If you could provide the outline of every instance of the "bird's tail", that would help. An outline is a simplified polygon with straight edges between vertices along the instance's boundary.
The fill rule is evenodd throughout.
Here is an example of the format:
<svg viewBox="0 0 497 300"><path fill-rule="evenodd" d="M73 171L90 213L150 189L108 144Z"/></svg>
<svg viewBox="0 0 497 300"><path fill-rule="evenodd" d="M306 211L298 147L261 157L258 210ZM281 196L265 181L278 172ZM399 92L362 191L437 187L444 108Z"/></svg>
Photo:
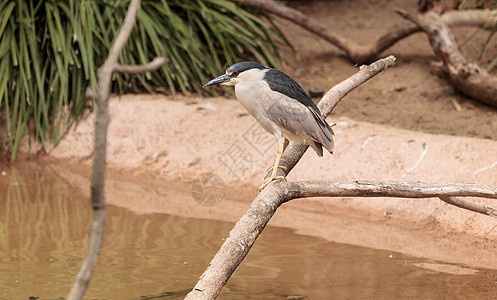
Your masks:
<svg viewBox="0 0 497 300"><path fill-rule="evenodd" d="M330 125L326 121L319 111L319 113L311 109L310 110L314 116L315 120L316 120L320 130L316 130L315 134L313 135L315 147L312 148L317 152L317 154L321 157L323 153L321 147L323 147L328 150L333 155L334 145L333 137L334 133ZM310 143L308 144L313 146Z"/></svg>

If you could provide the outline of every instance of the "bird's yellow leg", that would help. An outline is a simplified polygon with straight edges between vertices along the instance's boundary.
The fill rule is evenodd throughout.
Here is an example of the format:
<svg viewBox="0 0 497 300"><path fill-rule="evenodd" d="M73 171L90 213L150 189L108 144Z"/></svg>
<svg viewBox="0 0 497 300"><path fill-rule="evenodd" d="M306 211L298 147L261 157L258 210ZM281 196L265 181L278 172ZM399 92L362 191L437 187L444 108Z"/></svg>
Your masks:
<svg viewBox="0 0 497 300"><path fill-rule="evenodd" d="M266 174L272 169L272 173L270 177L263 182L259 188L259 192L266 186L271 182L276 179L285 179L285 176L276 176L278 168L281 168L286 171L286 167L280 166L279 163L283 154L285 150L289 144L289 142L287 139L283 138L283 142L279 142L278 147L278 151L276 160L274 166L270 168Z"/></svg>

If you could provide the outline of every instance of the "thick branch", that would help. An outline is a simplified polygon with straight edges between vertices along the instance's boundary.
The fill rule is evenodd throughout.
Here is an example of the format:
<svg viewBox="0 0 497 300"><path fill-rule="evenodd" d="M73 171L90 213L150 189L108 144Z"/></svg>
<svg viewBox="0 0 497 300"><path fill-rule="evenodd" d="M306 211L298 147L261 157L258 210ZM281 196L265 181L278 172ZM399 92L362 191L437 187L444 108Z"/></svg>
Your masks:
<svg viewBox="0 0 497 300"><path fill-rule="evenodd" d="M274 214L281 203L290 200L292 196L284 187L287 183L280 181L273 181L261 192L232 230L218 252L213 259L193 290L189 293L185 299L215 299L234 271L243 260L257 238ZM331 89L323 98L319 106L326 116L336 104L349 92L358 86L379 73L386 68L394 64L395 58L391 56L363 68L357 73ZM289 147L284 155L284 165L293 167L301 158L308 146L297 144Z"/></svg>
<svg viewBox="0 0 497 300"><path fill-rule="evenodd" d="M89 235L88 250L68 296L68 300L82 299L91 278L98 259L99 254L103 244L106 218L106 204L103 190L106 165L106 149L107 131L109 118L108 107L108 100L111 88L111 79L113 72L119 68L117 61L121 50L128 39L136 21L137 13L140 7L140 0L131 0L122 26L105 62L98 70L98 90L96 93L90 89L87 90L87 96L96 97L97 101L97 111L95 129L95 140L93 168L91 183L91 200L93 211L93 219ZM153 59L155 60L143 67L135 66L134 71L150 71L158 68L164 63L164 59Z"/></svg>
<svg viewBox="0 0 497 300"><path fill-rule="evenodd" d="M390 28L381 36L367 45L362 45L329 30L297 10L286 6L278 2L267 0L234 0L232 1L259 8L265 11L291 21L310 32L315 34L334 45L343 51L349 60L355 63L367 63L379 56L381 52L392 46L400 40L412 34L423 30L418 26L411 23L404 23L395 25ZM488 10L467 10L463 11L452 11L445 13L442 17L445 22L450 26L482 26L486 25L490 29L497 21L497 16Z"/></svg>
<svg viewBox="0 0 497 300"><path fill-rule="evenodd" d="M474 99L485 103L492 106L497 107L497 78L491 76L482 68L475 63L469 63L462 54L452 33L448 27L437 13L430 11L422 15L417 16L413 16L403 11L398 11L399 14L417 24L425 31L428 36L433 49L436 55L440 57L444 64L443 68L454 88L466 95Z"/></svg>
<svg viewBox="0 0 497 300"><path fill-rule="evenodd" d="M215 299L232 274L248 253L257 238L263 230L280 205L284 201L288 200L280 188L281 180L263 190L236 224L215 256L210 263L207 269L202 275L193 290L187 295L185 299L197 299L202 300L211 299Z"/></svg>
<svg viewBox="0 0 497 300"><path fill-rule="evenodd" d="M475 203L460 199L453 196L477 197L497 199L497 187L465 183L440 184L416 182L381 182L377 181L331 182L289 182L279 181L270 185L257 197L244 215L237 223L201 278L193 291L189 293L186 299L214 299L227 281L235 269L245 257L260 233L281 204L297 198L320 197L389 197L412 198L427 198L438 197L449 204L494 217L497 217L497 210L479 203Z"/></svg>

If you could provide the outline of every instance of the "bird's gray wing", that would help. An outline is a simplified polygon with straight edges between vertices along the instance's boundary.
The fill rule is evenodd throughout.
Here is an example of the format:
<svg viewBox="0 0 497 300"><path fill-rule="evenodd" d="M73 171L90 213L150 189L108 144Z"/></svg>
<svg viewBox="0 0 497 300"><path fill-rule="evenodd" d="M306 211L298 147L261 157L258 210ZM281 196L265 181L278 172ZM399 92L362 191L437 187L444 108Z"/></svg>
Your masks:
<svg viewBox="0 0 497 300"><path fill-rule="evenodd" d="M276 92L266 92L263 97L262 105L267 117L280 127L307 139L311 140L324 147L331 152L333 151L333 140L332 136L333 132L329 125L324 120L318 110L318 114L307 106L296 100L280 93Z"/></svg>
<svg viewBox="0 0 497 300"><path fill-rule="evenodd" d="M286 96L290 99L296 100L302 105L308 108L313 115L316 121L320 126L327 139L332 140L333 131L322 115L319 109L309 96L300 85L289 76L278 70L269 68L266 72L264 78L271 90Z"/></svg>

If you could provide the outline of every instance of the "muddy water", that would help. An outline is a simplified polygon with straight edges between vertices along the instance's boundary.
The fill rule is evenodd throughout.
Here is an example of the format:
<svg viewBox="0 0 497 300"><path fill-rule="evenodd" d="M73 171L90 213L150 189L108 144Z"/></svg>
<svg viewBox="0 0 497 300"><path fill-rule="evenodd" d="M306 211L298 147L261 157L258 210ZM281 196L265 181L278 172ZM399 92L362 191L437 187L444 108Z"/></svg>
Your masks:
<svg viewBox="0 0 497 300"><path fill-rule="evenodd" d="M219 299L285 299L289 296L304 296L308 299L488 299L497 299L497 270L472 269L463 266L447 265L395 253L328 242L324 240L295 234L287 229L268 227L238 270L234 273ZM45 166L28 165L18 169L2 168L0 178L0 299L27 299L31 296L52 300L66 295L85 253L90 216L89 200ZM181 299L193 285L221 244L233 224L225 222L186 218L164 214L139 215L122 208L109 205L105 244L93 279L85 299L135 299L143 296L158 297L168 292L176 295L162 299Z"/></svg>

